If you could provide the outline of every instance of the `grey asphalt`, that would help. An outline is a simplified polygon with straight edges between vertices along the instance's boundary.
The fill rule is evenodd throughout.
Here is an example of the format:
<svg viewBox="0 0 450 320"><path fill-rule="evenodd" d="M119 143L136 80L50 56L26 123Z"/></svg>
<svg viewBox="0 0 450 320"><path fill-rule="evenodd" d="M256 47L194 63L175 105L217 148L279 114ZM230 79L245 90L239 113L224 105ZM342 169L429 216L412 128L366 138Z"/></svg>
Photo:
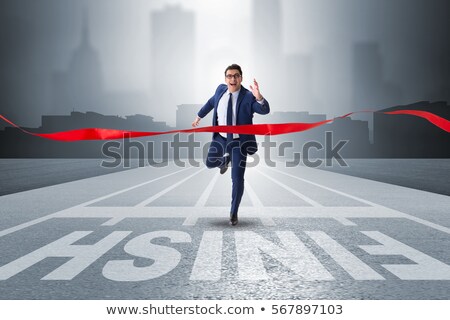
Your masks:
<svg viewBox="0 0 450 320"><path fill-rule="evenodd" d="M73 181L112 173L139 167L139 159L130 159L129 167L125 167L123 163L115 168L105 168L102 164L102 159L0 159L0 196ZM450 188L448 182L450 178L450 159L345 159L348 166L340 166L335 162L330 166L320 165L319 169L397 185L440 194L450 195Z"/></svg>
<svg viewBox="0 0 450 320"><path fill-rule="evenodd" d="M0 159L0 196L44 187L107 174L138 167L138 160L131 159L129 167L119 166L115 168L106 168L101 165L102 159L28 159L24 158L16 159Z"/></svg>
<svg viewBox="0 0 450 320"><path fill-rule="evenodd" d="M322 166L321 169L343 174L359 177L416 189L450 196L450 186L448 182L450 179L450 159L345 159L347 167L335 165L328 167Z"/></svg>
<svg viewBox="0 0 450 320"><path fill-rule="evenodd" d="M118 172L6 195L0 197L0 299L450 299L450 197L433 193L305 167L287 168L268 168L262 165L247 169L246 188L239 215L240 221L236 227L229 226L227 217L231 190L230 174L219 176L216 171L203 168L179 168L172 165L165 168L146 167ZM115 245L98 245L104 252L88 264L87 249L113 235L117 237ZM72 235L79 238L57 248L63 239ZM44 250L48 257L37 258ZM116 263L128 259L132 264ZM78 260L70 257L77 254L82 256ZM34 259L38 259L28 267L24 266Z"/></svg>

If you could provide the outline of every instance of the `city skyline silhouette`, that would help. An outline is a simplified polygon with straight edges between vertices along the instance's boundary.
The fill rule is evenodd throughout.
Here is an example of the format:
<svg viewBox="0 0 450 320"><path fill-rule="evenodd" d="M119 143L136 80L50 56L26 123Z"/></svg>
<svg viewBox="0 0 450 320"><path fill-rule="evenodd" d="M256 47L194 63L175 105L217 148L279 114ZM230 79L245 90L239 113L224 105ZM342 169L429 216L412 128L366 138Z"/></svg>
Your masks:
<svg viewBox="0 0 450 320"><path fill-rule="evenodd" d="M348 158L450 158L450 136L444 131L426 120L411 116L401 117L381 114L385 111L406 110L418 110L427 111L445 119L450 119L450 105L445 102L434 102L423 101L408 105L391 107L374 113L374 141L372 141L369 132L369 122L348 117L342 118L338 117L332 122L310 130L284 135L258 137L259 144L269 146L273 143L277 146L287 143L291 146L282 152L269 149L268 153L264 152L264 158L274 156L288 158L294 158L305 145L312 143L327 147L344 142L343 155ZM68 115L42 115L39 128L22 128L29 131L39 133L51 133L86 128L98 128L137 131L158 132L163 133L154 137L136 138L141 141L153 141L160 146L163 141L173 143L174 134L163 134L167 131L190 129L189 115L196 112L201 105L189 104L177 105L176 117L177 122L175 127L168 126L164 121L154 121L154 116L138 114L121 117L117 115L104 115L93 111L84 112L73 111ZM0 152L0 157L82 157L104 157L103 148L104 141L81 141L69 143L48 140L28 135L15 127L9 126L0 131L0 140L4 148ZM307 111L295 112L285 112L275 111L265 117L263 123L317 123L327 120L326 114L311 114ZM206 133L197 133L194 139L202 145L208 144L211 135ZM318 147L308 155L317 158L324 157L323 148ZM211 113L202 120L203 126L211 126ZM124 136L123 141L130 140ZM330 136L332 140L327 142ZM178 139L189 139L186 137ZM255 123L259 123L257 118Z"/></svg>
<svg viewBox="0 0 450 320"><path fill-rule="evenodd" d="M0 59L4 69L0 81L4 89L0 95L2 113L25 126L37 126L41 114L65 114L74 110L82 112L91 111L106 114L150 114L157 120L174 125L177 104L203 104L223 79L223 70L228 64L239 62L243 68L245 85L255 77L260 81L262 92L271 103L273 111L307 111L332 117L347 112L369 108L378 109L421 101L449 101L450 45L444 36L448 20L440 18L448 4L438 0L429 5L417 0L408 2L408 11L404 12L405 1L322 1L318 4L284 0L244 1L233 19L227 19L233 4L225 4L221 10L199 2L155 1L137 2L132 7L119 0L106 2L64 1L56 3L46 0L29 3L26 13L17 2L7 0L2 3L1 15L3 50ZM137 50L136 42L146 49ZM372 131L371 119L361 119L368 121ZM383 24L376 18L381 16Z"/></svg>

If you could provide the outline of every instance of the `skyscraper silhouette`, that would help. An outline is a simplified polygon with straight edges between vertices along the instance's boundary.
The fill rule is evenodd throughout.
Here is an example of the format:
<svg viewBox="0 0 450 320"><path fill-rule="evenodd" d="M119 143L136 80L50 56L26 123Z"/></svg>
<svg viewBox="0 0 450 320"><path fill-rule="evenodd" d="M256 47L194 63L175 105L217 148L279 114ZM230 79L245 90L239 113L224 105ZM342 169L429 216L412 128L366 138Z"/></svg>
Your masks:
<svg viewBox="0 0 450 320"><path fill-rule="evenodd" d="M313 67L312 58L310 55L292 54L286 57L286 70L285 74L287 80L283 87L289 92L289 101L284 102L283 106L287 107L291 110L296 108L299 110L317 110L318 103L313 94Z"/></svg>
<svg viewBox="0 0 450 320"><path fill-rule="evenodd" d="M379 112L374 114L374 143L376 156L386 158L450 158L450 135L446 132L424 119L408 115L389 115ZM429 102L427 101L420 101L412 104L387 108L379 111L394 111L404 109L430 112L445 119L450 119L450 106L444 101Z"/></svg>
<svg viewBox="0 0 450 320"><path fill-rule="evenodd" d="M104 92L102 70L99 56L96 50L92 45L90 39L89 24L87 11L84 11L80 43L73 53L67 71L55 73L53 79L53 112L61 114L66 114L75 109L84 109L91 110L96 109L101 105Z"/></svg>
<svg viewBox="0 0 450 320"><path fill-rule="evenodd" d="M360 42L354 44L353 53L353 98L354 110L380 109L380 107L399 104L402 96L400 88L384 80L383 69L383 61L378 43L368 42ZM368 120L370 132L373 132L373 118L371 114L361 115L362 119Z"/></svg>
<svg viewBox="0 0 450 320"><path fill-rule="evenodd" d="M177 105L191 101L194 97L194 86L196 74L195 53L196 44L195 39L195 13L184 10L179 6L167 6L162 10L151 13L151 69L150 73L151 83L151 92L153 103L153 108L150 113L167 120L174 122L174 116Z"/></svg>
<svg viewBox="0 0 450 320"><path fill-rule="evenodd" d="M369 108L399 104L401 97L401 93L400 89L392 84L385 81L383 71L383 61L378 43L369 42L362 42L354 44L353 69L353 84L354 110L359 110Z"/></svg>
<svg viewBox="0 0 450 320"><path fill-rule="evenodd" d="M281 7L279 0L254 0L252 6L252 49L251 56L254 63L253 67L256 79L260 82L263 89L264 94L270 97L271 105L280 105L282 102L282 88L284 84L282 77L284 73L284 59L282 47Z"/></svg>

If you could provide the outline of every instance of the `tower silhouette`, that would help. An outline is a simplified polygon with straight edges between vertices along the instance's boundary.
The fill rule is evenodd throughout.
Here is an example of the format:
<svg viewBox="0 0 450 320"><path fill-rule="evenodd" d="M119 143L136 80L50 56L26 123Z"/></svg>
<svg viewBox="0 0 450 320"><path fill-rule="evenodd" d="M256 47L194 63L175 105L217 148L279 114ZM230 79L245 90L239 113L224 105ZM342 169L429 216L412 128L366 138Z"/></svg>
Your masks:
<svg viewBox="0 0 450 320"><path fill-rule="evenodd" d="M284 70L285 68L282 49L281 5L279 0L254 0L252 6L252 53L251 55L254 62L253 68L255 73L256 78L264 88L264 93L269 97L272 105L278 105L282 103L282 91Z"/></svg>
<svg viewBox="0 0 450 320"><path fill-rule="evenodd" d="M150 73L151 83L151 91L154 108L151 112L153 114L173 122L177 105L191 101L194 97L193 92L196 73L195 60L195 13L187 11L177 5L175 6L168 6L161 10L151 13L151 69Z"/></svg>
<svg viewBox="0 0 450 320"><path fill-rule="evenodd" d="M60 114L66 114L75 109L88 109L92 110L96 109L101 105L104 94L101 63L97 52L91 43L89 26L88 13L84 9L81 32L80 43L74 51L70 60L67 71L59 72L55 73L53 79L53 111Z"/></svg>

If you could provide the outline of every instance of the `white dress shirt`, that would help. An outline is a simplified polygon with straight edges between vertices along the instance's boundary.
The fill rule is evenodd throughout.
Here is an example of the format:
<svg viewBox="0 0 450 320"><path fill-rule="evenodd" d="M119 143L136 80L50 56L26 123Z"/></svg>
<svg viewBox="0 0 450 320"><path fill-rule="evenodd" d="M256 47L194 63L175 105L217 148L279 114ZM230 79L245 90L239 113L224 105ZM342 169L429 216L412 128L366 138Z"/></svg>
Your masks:
<svg viewBox="0 0 450 320"><path fill-rule="evenodd" d="M222 96L219 101L218 105L217 112L218 125L227 125L227 115L228 103L230 91L228 89ZM232 125L236 125L236 114L237 100L241 89L232 93L232 109L233 113L232 118ZM219 132L220 135L226 139L227 132ZM239 138L239 134L233 134L233 139ZM260 104L264 104L264 97L261 101L256 100Z"/></svg>
<svg viewBox="0 0 450 320"><path fill-rule="evenodd" d="M217 113L218 125L227 125L227 114L229 95L230 93L228 89L222 96L218 104ZM232 108L233 112L232 119L232 125L236 125L236 112L237 100L239 95L240 89L239 91L233 92L232 95ZM219 132L225 139L226 137L227 133L223 132ZM233 139L237 138L240 136L237 134L233 134Z"/></svg>

